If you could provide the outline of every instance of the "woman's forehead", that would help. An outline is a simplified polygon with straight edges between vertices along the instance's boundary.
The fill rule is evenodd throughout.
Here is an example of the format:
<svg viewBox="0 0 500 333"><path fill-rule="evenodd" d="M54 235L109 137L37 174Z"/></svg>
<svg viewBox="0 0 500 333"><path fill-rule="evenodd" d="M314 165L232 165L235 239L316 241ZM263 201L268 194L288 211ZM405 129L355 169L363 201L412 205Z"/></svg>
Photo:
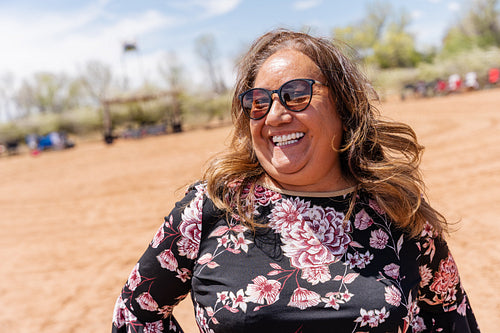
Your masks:
<svg viewBox="0 0 500 333"><path fill-rule="evenodd" d="M274 85L278 82L284 83L286 81L298 78L309 78L321 81L324 80L321 70L319 68L312 59L302 52L292 49L286 49L278 51L267 58L257 72L254 83L254 86L260 86L264 84L270 84Z"/></svg>

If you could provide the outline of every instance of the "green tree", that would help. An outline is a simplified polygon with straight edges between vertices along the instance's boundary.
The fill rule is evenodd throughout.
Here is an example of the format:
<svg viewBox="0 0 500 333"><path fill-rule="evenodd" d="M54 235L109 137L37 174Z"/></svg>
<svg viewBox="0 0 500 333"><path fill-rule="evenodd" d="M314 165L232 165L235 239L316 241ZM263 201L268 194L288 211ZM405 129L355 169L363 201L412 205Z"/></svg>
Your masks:
<svg viewBox="0 0 500 333"><path fill-rule="evenodd" d="M36 112L43 113L62 113L75 107L79 104L82 98L82 85L80 80L71 78L63 74L57 75L53 73L45 72L41 72L35 74L31 80L26 79L22 82L21 86L17 91L14 97L15 102L24 115L28 115Z"/></svg>
<svg viewBox="0 0 500 333"><path fill-rule="evenodd" d="M446 35L443 40L443 54L453 54L468 50L474 47L486 48L492 46L500 46L500 12L498 0L475 0L470 3L469 8L465 11L461 19L459 19L458 23L450 27Z"/></svg>
<svg viewBox="0 0 500 333"><path fill-rule="evenodd" d="M394 11L389 3L377 1L367 5L365 17L357 24L340 27L335 28L333 32L335 38L344 41L358 52L357 57L358 59L382 68L405 67L412 67L417 65L423 58L421 54L416 50L415 39L407 30L410 22L409 15L404 11Z"/></svg>
<svg viewBox="0 0 500 333"><path fill-rule="evenodd" d="M421 54L416 50L414 37L396 24L391 24L385 33L384 37L373 45L373 55L368 59L377 64L382 68L409 67L415 67L422 59Z"/></svg>
<svg viewBox="0 0 500 333"><path fill-rule="evenodd" d="M359 22L353 25L349 25L345 27L335 27L333 33L334 37L345 42L356 50L357 50L359 59L364 59L373 53L373 46L382 36L386 25L392 13L392 8L389 3L377 1L367 5L365 17Z"/></svg>

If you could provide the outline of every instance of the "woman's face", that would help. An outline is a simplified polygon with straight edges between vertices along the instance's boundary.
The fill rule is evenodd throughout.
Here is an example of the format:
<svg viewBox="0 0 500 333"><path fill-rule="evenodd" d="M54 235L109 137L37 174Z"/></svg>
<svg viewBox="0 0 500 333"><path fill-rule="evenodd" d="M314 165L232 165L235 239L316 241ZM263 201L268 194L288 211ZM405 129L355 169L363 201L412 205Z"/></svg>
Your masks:
<svg viewBox="0 0 500 333"><path fill-rule="evenodd" d="M253 145L258 159L267 174L284 189L298 191L332 191L346 188L349 184L342 177L341 167L338 153L334 151L331 147L339 148L341 143L343 128L342 123L336 111L335 105L328 88L324 85L315 83L313 87L313 94L310 105L304 110L300 112L289 111L280 102L277 94L273 94L273 102L268 114L260 120L250 120L250 128ZM295 50L281 50L269 57L263 64L256 77L254 87L272 90L278 89L281 85L290 80L300 78L313 79L326 84L326 80L317 66L307 55Z"/></svg>

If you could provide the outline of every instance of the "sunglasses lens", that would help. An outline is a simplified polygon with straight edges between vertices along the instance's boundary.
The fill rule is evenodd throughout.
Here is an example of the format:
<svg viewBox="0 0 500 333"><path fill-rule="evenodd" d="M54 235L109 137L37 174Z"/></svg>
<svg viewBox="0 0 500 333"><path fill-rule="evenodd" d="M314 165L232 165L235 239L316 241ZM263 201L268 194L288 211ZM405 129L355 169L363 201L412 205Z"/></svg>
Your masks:
<svg viewBox="0 0 500 333"><path fill-rule="evenodd" d="M266 90L257 88L248 91L242 98L242 106L249 116L253 119L259 119L263 117L268 112L271 101L269 95Z"/></svg>
<svg viewBox="0 0 500 333"><path fill-rule="evenodd" d="M261 119L269 112L272 101L272 94L279 93L281 102L288 110L295 111L302 111L307 108L311 100L312 94L312 85L315 81L304 79L297 79L286 82L278 90L269 91L262 88L253 88L240 95L242 107L247 115L252 119Z"/></svg>
<svg viewBox="0 0 500 333"><path fill-rule="evenodd" d="M304 80L294 80L284 84L281 89L281 96L282 100L290 110L297 111L301 111L305 109L308 105L310 101L312 95L312 91L311 84Z"/></svg>

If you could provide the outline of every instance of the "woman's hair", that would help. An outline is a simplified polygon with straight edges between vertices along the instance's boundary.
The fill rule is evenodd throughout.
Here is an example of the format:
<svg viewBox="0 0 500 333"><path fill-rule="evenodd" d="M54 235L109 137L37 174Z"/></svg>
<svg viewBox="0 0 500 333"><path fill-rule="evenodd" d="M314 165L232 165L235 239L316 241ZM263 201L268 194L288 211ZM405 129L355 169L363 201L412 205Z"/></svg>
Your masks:
<svg viewBox="0 0 500 333"><path fill-rule="evenodd" d="M268 58L279 50L290 49L297 50L308 56L319 68L326 79L326 83L335 101L336 110L342 121L344 129L342 144L338 151L343 175L357 182L357 190L364 190L372 195L398 227L406 230L413 236L419 235L427 221L440 233L446 229L446 219L424 200L424 184L418 168L423 148L417 141L414 131L407 124L381 120L378 112L370 101L377 99L377 95L366 78L358 69L355 63L343 54L339 46L335 46L331 40L314 37L304 33L279 29L268 32L257 39L239 64L238 73L231 109L234 126L229 149L210 160L204 176L208 192L216 206L230 212L238 213L246 225L252 228L256 226L252 218L253 210L243 198L248 198L245 188L249 185L252 193L255 182L265 173L254 152L249 126L249 120L242 109L237 96L243 92L254 87L255 78L260 68ZM352 197L348 216L352 213L355 197L355 193ZM242 186L231 186L238 183Z"/></svg>

